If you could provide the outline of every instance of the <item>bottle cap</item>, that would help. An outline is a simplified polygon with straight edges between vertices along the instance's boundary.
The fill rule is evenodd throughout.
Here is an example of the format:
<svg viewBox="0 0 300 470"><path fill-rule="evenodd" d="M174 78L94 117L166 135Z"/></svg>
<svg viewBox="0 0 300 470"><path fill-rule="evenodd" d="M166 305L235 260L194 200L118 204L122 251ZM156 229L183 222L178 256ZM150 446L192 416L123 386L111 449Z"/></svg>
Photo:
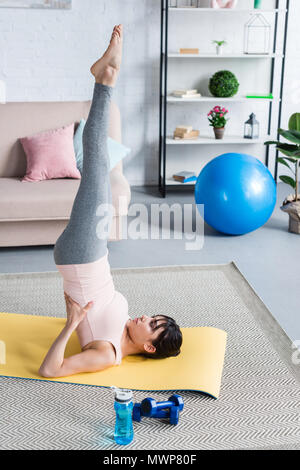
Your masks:
<svg viewBox="0 0 300 470"><path fill-rule="evenodd" d="M115 401L119 402L120 403L128 403L132 400L133 394L131 390L121 389L115 389Z"/></svg>

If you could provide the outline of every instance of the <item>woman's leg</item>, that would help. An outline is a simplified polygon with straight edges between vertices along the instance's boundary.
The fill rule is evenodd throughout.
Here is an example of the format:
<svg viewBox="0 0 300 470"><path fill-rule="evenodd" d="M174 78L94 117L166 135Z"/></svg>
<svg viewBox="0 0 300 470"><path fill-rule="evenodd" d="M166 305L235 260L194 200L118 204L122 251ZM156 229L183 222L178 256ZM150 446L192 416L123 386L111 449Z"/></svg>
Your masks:
<svg viewBox="0 0 300 470"><path fill-rule="evenodd" d="M100 222L104 222L103 217L97 216L97 210L101 204L111 204L109 169L109 160L107 146L107 140L109 120L109 113L111 97L113 91L112 87L95 82L92 104L83 135L83 166L81 182L73 206L68 226L56 242L54 253L55 264L80 264L94 261L105 255L107 248L107 238L97 232L97 226ZM107 218L107 211L105 216L108 221L107 233L108 233L111 219L111 213Z"/></svg>
<svg viewBox="0 0 300 470"><path fill-rule="evenodd" d="M83 135L83 168L81 182L73 206L68 225L57 241L54 250L54 257L56 265L73 264L81 264L95 261L107 253L107 240L112 218L111 193L109 171L110 167L107 146L107 141L110 105L113 88L116 82L121 62L122 48L122 24L114 28L109 47L103 56L92 66L91 71L96 79L91 107L88 119L86 123Z"/></svg>

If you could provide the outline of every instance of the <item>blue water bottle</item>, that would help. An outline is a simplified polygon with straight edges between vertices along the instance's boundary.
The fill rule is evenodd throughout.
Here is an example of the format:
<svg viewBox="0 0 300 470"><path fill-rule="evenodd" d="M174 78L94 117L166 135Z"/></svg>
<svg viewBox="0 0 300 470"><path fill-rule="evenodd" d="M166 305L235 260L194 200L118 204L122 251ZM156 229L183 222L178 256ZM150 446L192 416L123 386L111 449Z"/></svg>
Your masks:
<svg viewBox="0 0 300 470"><path fill-rule="evenodd" d="M133 404L132 399L133 395L131 390L115 389L115 399L114 408L116 413L116 417L114 437L116 443L122 445L126 445L130 443L133 439L134 435L132 419Z"/></svg>

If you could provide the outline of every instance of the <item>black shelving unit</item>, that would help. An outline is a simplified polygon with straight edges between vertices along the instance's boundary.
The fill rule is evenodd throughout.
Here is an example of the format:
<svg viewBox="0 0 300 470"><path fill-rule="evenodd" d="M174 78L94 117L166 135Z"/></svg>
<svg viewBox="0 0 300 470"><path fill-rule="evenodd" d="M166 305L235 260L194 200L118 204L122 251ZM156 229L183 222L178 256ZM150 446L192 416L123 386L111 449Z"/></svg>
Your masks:
<svg viewBox="0 0 300 470"><path fill-rule="evenodd" d="M166 184L167 136L167 110L168 60L168 38L169 16L169 10L175 8L169 6L169 0L161 0L161 22L160 59L160 102L159 125L159 167L158 184L161 195L165 198L167 190L172 189L193 189L193 185L174 184L170 185ZM285 71L286 52L289 12L290 0L285 0L285 8L282 12L278 11L281 4L280 0L276 0L275 7L275 16L273 40L273 54L276 55L278 48L278 30L279 14L285 13L283 39L283 49L281 58L280 85L280 90L278 98L279 102L278 113L278 124L277 128L281 127L283 91ZM271 68L270 91L273 95L274 88L275 72L275 63L276 57L271 57ZM272 130L273 112L273 101L270 100L269 104L268 125L268 134L270 135ZM265 155L265 164L269 169L269 146L266 146ZM274 175L275 182L277 181L278 173L278 162L277 160L278 152L276 152L276 159ZM277 130L277 141L280 137ZM197 8L199 14L202 8Z"/></svg>

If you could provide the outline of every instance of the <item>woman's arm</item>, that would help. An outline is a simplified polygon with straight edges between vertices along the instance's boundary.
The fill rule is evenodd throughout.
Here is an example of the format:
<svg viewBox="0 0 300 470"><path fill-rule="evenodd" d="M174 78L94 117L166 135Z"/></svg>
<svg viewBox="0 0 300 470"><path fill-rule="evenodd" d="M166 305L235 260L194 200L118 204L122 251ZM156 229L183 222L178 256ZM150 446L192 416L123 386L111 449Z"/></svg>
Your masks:
<svg viewBox="0 0 300 470"><path fill-rule="evenodd" d="M88 310L93 306L91 301L83 308L77 303L73 301L66 293L65 295L67 314L67 321L65 326L50 348L39 370L39 374L45 377L58 377L70 375L82 372L97 371L113 365L115 361L115 355L113 351L106 348L100 349L89 349L78 354L68 358L64 358L65 349L69 339L73 332L86 315Z"/></svg>
<svg viewBox="0 0 300 470"><path fill-rule="evenodd" d="M115 352L106 348L102 351L99 349L88 349L76 355L64 359L60 367L56 369L52 369L44 362L39 371L40 375L50 378L62 377L84 372L96 372L105 369L114 365L115 361Z"/></svg>

